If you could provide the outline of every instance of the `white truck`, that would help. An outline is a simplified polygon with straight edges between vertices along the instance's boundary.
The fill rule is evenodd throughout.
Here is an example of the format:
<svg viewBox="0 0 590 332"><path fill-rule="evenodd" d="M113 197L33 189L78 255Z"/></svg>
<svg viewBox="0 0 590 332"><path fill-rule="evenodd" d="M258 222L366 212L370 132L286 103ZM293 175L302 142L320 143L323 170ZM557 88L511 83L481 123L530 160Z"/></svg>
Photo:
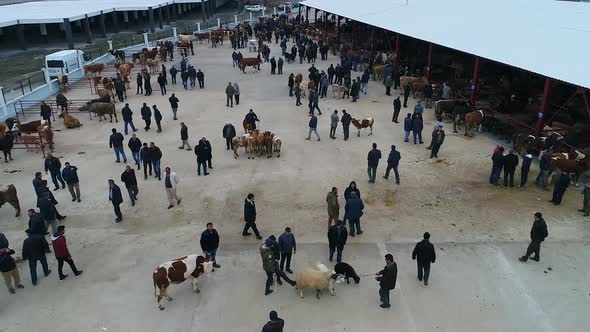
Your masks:
<svg viewBox="0 0 590 332"><path fill-rule="evenodd" d="M63 75L67 74L77 69L82 68L84 62L83 57L84 52L80 50L63 50L47 55L45 58L45 63L48 70L49 76L53 78L59 78Z"/></svg>

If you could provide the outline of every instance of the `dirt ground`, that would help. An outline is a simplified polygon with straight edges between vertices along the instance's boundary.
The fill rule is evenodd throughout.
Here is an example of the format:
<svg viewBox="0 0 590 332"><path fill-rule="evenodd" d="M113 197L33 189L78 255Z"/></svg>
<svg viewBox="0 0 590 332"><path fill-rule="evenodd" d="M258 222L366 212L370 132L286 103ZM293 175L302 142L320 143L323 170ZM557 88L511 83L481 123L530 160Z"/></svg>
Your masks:
<svg viewBox="0 0 590 332"><path fill-rule="evenodd" d="M307 141L307 99L300 108L288 94L287 80L289 72L307 74L308 64L285 64L284 75L270 75L270 65L243 74L231 66L231 50L228 44L216 49L197 43L197 55L190 60L204 71L206 88L185 91L178 85L169 87L180 98L179 121L173 121L167 97L160 95L155 82L153 97L136 96L133 84L128 98L137 127L143 128L139 113L142 102L158 105L164 116L162 133L137 131L141 141L155 142L163 151L162 168L169 166L180 176L181 205L169 210L163 183L151 178L143 180L138 171L139 203L132 207L124 191L123 222L115 225L112 208L108 201L107 180L112 177L118 183L125 164L116 164L107 143L111 128L122 129L122 123L106 123L78 115L84 127L68 130L57 120L56 155L80 168L82 203L73 203L67 190L57 190L58 210L69 217L65 221L70 252L85 275L59 282L55 257L48 257L53 274L32 287L27 264L18 264L26 287L13 295L0 289L0 331L143 331L259 331L273 308L286 320L286 331L585 331L589 321L585 314L590 307L588 256L588 221L575 211L581 207L581 194L571 187L558 208L547 202L551 194L532 185L539 169L534 164L526 191L488 185L491 152L498 142L482 134L470 139L449 130L438 160L430 159L425 146L403 143L403 123L392 124L392 97L385 96L382 84L371 80L368 95L362 95L358 104L330 97L320 101L319 131L322 141ZM299 246L292 268L299 271L320 260L328 264L326 194L334 186L338 187L343 215L342 193L351 180L356 180L366 207L362 222L365 234L350 239L343 256L363 276L360 285L337 285L335 298L326 294L318 301L309 290L303 300L288 286L279 287L272 295L264 297L264 274L257 249L260 241L241 237L244 197L250 192L256 195L259 228L263 236L279 235L286 225L293 229ZM222 267L200 281L202 292L194 295L188 283L172 286L169 292L173 299L162 313L157 309L151 277L152 270L163 261L200 251L198 237L210 220L222 236L218 259ZM24 215L16 219L10 205L0 208L0 229L19 253L27 223L26 210L35 206L35 196L31 183L35 171L42 171L42 155L20 150L13 152L14 162L2 165L2 184L16 184ZM248 160L243 154L235 161L220 133L225 122L232 122L240 134L242 120L251 107L259 115L261 128L278 134L284 143L281 158ZM414 262L410 260L412 246L425 230L430 232L438 252L428 289L416 282ZM345 143L339 126L336 140L329 139L329 114L335 110L347 109L356 118L375 117L374 136L351 130L351 139ZM213 146L213 169L208 177L197 177L195 153L178 149L180 121L187 123L192 146L205 135ZM392 308L386 312L379 308L378 286L370 275L384 267L383 254L392 253L399 264L398 285L391 295ZM533 212L543 212L551 234L542 249L542 262L519 263L517 259L526 249ZM401 151L401 186L382 178L391 143ZM375 184L367 184L366 155L375 141L384 154ZM229 81L240 83L241 105L225 108L225 87ZM425 141L429 142L434 110L425 110ZM67 94L70 99L91 98L88 90L77 89ZM331 55L328 61L317 61L316 66L323 70L339 59ZM273 54L280 55L280 49L273 43ZM244 56L256 56L243 49Z"/></svg>

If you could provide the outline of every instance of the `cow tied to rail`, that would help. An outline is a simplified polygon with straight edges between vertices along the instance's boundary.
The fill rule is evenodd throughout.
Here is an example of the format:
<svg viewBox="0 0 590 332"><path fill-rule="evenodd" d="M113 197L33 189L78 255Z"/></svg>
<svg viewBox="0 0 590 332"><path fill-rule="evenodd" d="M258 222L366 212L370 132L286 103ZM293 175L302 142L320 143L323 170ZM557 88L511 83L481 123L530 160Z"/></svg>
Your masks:
<svg viewBox="0 0 590 332"><path fill-rule="evenodd" d="M158 308L163 311L164 307L160 303L161 299L165 297L168 301L172 301L172 298L168 295L167 290L170 284L178 284L190 278L194 292L199 293L197 278L202 275L213 271L213 261L209 261L200 255L194 254L163 263L156 268L153 273L154 295L157 300ZM159 289L159 294L155 293Z"/></svg>

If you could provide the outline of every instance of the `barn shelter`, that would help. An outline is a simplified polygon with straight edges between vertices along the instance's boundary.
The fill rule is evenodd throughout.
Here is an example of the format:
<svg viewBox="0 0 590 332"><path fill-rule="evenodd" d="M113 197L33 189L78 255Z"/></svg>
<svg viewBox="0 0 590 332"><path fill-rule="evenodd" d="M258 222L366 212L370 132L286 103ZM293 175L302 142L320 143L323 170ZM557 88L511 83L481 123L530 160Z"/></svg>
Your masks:
<svg viewBox="0 0 590 332"><path fill-rule="evenodd" d="M373 40L374 30L389 32L389 36L394 38L391 48L403 55L406 47L420 45L423 49L418 51L424 58L424 76L429 78L436 69L436 51L444 48L453 51L461 56L469 55L472 69L470 99L476 102L480 89L480 71L493 62L531 73L542 80L540 99L535 127L537 134L541 131L547 119L546 113L550 110L552 91L559 85L569 85L570 97L564 100L579 99L587 120L590 115L588 92L590 85L590 68L587 63L590 45L583 41L590 40L590 5L586 3L567 2L547 0L508 0L488 1L448 0L444 1L426 0L367 0L362 2L331 0L305 0L301 12L305 19L310 19L309 11L313 9L311 20L317 19L337 24L338 40L343 26L352 26L352 44L362 42L363 38ZM553 107L559 110L567 108L562 100ZM367 36L358 32L364 29L370 31Z"/></svg>
<svg viewBox="0 0 590 332"><path fill-rule="evenodd" d="M87 42L92 42L94 33L105 38L108 30L117 34L122 26L128 28L130 23L145 22L149 24L150 31L154 32L157 24L161 30L164 24L170 24L170 21L194 11L201 11L203 19L209 18L219 6L224 4L229 0L172 0L168 1L158 0L103 0L99 1L89 0L70 0L66 1L54 1L30 2L8 5L0 7L0 35L5 37L16 36L21 48L25 49L29 38L39 35L46 41L48 35L53 33L62 35L70 49L74 48L73 30L80 29L86 36Z"/></svg>

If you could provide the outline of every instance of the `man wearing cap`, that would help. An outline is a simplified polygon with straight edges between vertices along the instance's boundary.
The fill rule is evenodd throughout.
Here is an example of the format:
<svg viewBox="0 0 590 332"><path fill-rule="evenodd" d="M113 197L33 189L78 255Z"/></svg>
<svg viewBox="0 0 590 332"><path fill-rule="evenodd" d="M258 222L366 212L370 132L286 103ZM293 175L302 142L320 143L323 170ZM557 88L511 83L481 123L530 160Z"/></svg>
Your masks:
<svg viewBox="0 0 590 332"><path fill-rule="evenodd" d="M519 261L526 262L531 254L535 254L536 255L530 258L538 262L540 259L540 245L548 235L547 226L540 212L534 213L534 220L533 225L531 229L530 234L531 241L528 247L525 255L519 258Z"/></svg>
<svg viewBox="0 0 590 332"><path fill-rule="evenodd" d="M383 270L379 271L374 278L379 282L380 287L379 291L380 299L382 303L380 306L382 308L390 308L389 294L391 290L395 288L397 276L397 266L391 254L386 254L385 259L386 265Z"/></svg>
<svg viewBox="0 0 590 332"><path fill-rule="evenodd" d="M66 226L62 225L57 228L57 233L52 234L51 238L53 246L56 259L58 263L58 269L59 279L63 280L69 276L63 273L63 265L65 261L68 264L76 276L82 275L83 271L77 269L67 247L65 236L65 227Z"/></svg>
<svg viewBox="0 0 590 332"><path fill-rule="evenodd" d="M436 257L435 250L433 244L429 242L430 236L429 232L425 232L423 236L423 240L417 243L412 253L412 259L417 261L418 274L417 277L419 281L424 280L424 285L427 286L429 277L430 269L430 264L435 262Z"/></svg>
<svg viewBox="0 0 590 332"><path fill-rule="evenodd" d="M347 240L348 234L346 227L343 224L342 220L338 220L335 225L331 226L328 231L329 251L330 255L329 257L329 261L332 261L334 252L337 251L337 262L341 262L342 256L342 252Z"/></svg>

